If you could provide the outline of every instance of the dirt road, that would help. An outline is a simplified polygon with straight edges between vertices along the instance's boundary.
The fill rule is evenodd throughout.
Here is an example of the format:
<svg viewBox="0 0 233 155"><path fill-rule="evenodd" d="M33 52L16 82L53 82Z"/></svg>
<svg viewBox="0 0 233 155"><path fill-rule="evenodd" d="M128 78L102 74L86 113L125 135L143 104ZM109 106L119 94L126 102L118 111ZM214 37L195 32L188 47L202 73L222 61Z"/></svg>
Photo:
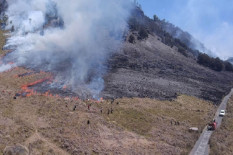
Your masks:
<svg viewBox="0 0 233 155"><path fill-rule="evenodd" d="M206 126L202 133L195 145L190 153L190 155L208 155L209 153L209 144L208 146L209 140L210 138L213 132L214 131L207 131L207 127ZM230 93L226 96L225 96L220 105L215 115L214 119L216 120L217 124L217 128L219 128L221 124L222 120L223 117L219 117L220 110L226 110L227 104L227 103L229 99L233 94L233 88Z"/></svg>

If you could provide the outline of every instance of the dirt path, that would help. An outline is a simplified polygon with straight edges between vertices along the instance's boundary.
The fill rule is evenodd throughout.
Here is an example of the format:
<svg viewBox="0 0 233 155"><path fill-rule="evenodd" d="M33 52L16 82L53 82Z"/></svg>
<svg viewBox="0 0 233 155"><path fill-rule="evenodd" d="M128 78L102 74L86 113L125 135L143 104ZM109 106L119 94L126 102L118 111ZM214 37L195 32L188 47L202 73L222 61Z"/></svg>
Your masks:
<svg viewBox="0 0 233 155"><path fill-rule="evenodd" d="M207 131L207 127L205 127L201 135L195 145L190 153L190 155L208 155L209 153L209 144L208 146L209 140L210 138L213 132L214 131ZM219 117L220 110L226 110L227 104L227 103L229 99L233 94L233 88L230 93L226 96L225 96L220 105L219 108L218 108L214 118L216 120L217 124L217 128L219 128L221 124L222 120L223 117Z"/></svg>

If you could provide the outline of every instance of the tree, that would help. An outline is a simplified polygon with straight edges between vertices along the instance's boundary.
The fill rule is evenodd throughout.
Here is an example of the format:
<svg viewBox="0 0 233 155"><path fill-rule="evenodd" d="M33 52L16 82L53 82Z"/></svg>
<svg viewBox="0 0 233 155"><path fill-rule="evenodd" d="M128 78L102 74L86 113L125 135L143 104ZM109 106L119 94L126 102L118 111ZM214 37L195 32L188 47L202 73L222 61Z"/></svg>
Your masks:
<svg viewBox="0 0 233 155"><path fill-rule="evenodd" d="M132 34L131 36L130 34L128 42L129 41L131 43L135 43L135 38Z"/></svg>
<svg viewBox="0 0 233 155"><path fill-rule="evenodd" d="M219 59L218 57L214 59L212 63L212 69L216 71L222 71L224 67L223 61L221 59L220 61L220 57Z"/></svg>
<svg viewBox="0 0 233 155"><path fill-rule="evenodd" d="M219 58L212 58L206 54L200 53L198 57L198 58L197 62L202 65L210 68L213 70L218 71L222 71L224 69L224 65L223 61Z"/></svg>
<svg viewBox="0 0 233 155"><path fill-rule="evenodd" d="M141 28L139 32L139 34L138 39L141 40L148 38L148 36L149 36L147 31L146 28Z"/></svg>
<svg viewBox="0 0 233 155"><path fill-rule="evenodd" d="M159 19L157 15L154 15L153 18L154 21L159 21Z"/></svg>
<svg viewBox="0 0 233 155"><path fill-rule="evenodd" d="M204 53L200 53L198 56L197 62L202 65L208 67L212 66L211 65L211 59L208 55Z"/></svg>
<svg viewBox="0 0 233 155"><path fill-rule="evenodd" d="M227 62L224 62L225 68L226 71L230 71L233 72L233 65L229 62L225 61Z"/></svg>

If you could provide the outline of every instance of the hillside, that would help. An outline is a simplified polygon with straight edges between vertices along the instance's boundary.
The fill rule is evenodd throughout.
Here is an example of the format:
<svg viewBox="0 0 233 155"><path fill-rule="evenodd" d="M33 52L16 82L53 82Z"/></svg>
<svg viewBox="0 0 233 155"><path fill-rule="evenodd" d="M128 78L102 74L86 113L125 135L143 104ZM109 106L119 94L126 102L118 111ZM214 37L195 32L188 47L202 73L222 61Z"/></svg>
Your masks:
<svg viewBox="0 0 233 155"><path fill-rule="evenodd" d="M60 83L56 83L57 79L53 79L53 74L59 71L66 77L66 69L70 67L72 59L66 59L55 68L53 72L45 71L40 68L23 65L0 73L0 155L11 155L10 151L20 149L28 154L39 155L44 154L48 155L105 154L178 154L185 155L189 153L205 126L213 117L216 111L217 105L233 86L233 72L222 71L218 72L197 64L197 56L198 52L185 42L176 38L167 32L155 21L145 16L142 10L137 7L132 10L132 14L128 22L129 29L119 50L109 56L104 66L106 70L104 77L104 89L101 93L99 99L91 99L95 97L83 99L70 89ZM62 29L65 23L56 15L47 17L48 21L42 28L49 28ZM6 40L5 32L0 30L0 64L5 63L2 58L12 51L2 50ZM199 131L190 131L190 127L197 127ZM85 81L90 81L92 77L88 77ZM82 86L78 92L83 93ZM15 62L8 62L9 66ZM100 70L92 72L93 75ZM60 37L60 33L54 37ZM94 65L90 67L96 69ZM76 50L75 46L71 48Z"/></svg>
<svg viewBox="0 0 233 155"><path fill-rule="evenodd" d="M178 27L177 27L170 23L165 21L166 20L160 20L157 18L153 19L155 20L156 24L160 25L164 31L165 31L170 34L173 38L177 38L178 39L182 42L188 47L193 50L195 56L198 56L199 51L203 53L207 53L209 55L214 56L214 54L204 46L204 44L199 41L192 36L192 35L187 32L185 32L181 29Z"/></svg>
<svg viewBox="0 0 233 155"><path fill-rule="evenodd" d="M200 133L189 132L189 128L194 126L199 128L200 132L205 125L213 116L216 108L212 103L191 96L181 95L176 99L172 101L162 101L146 98L127 98L117 99L112 102L111 100L105 100L100 102L76 100L75 98L65 98L49 95L36 94L28 97L18 97L14 100L14 95L20 91L20 87L26 83L34 81L43 77L48 76L47 73L38 73L22 77L17 77L17 75L30 72L31 71L21 68L17 68L0 74L0 155L2 154L6 146L22 145L34 155L49 154L47 155L86 154L155 154L187 154L191 149ZM87 105L91 105L89 111Z"/></svg>
<svg viewBox="0 0 233 155"><path fill-rule="evenodd" d="M112 56L108 63L109 65L109 69L108 73L105 77L105 88L102 94L105 97L113 98L124 97L146 97L162 99L168 99L175 98L177 94L186 94L198 97L212 101L216 104L218 104L224 95L229 92L233 85L233 72L217 72L202 66L197 63L192 50L188 48L178 40L173 38L153 23L153 20L151 20L143 14L143 12L139 9L133 13L133 18L138 20L133 22L138 24L134 24L139 28L132 29L128 35L122 49L119 52ZM139 31L144 27L148 32L148 37L139 40ZM133 43L130 43L129 38L133 36L135 38ZM179 49L185 49L184 53L179 51ZM138 23L143 21L143 25ZM153 31L150 27L154 26ZM172 46L168 44L172 42Z"/></svg>
<svg viewBox="0 0 233 155"><path fill-rule="evenodd" d="M17 148L35 155L46 154L51 155L82 154L155 154L187 154L191 149L200 133L198 132L189 132L189 128L194 126L199 128L199 132L203 129L205 125L213 116L216 109L213 103L190 96L184 95L179 95L176 99L168 101L162 101L154 99L144 98L121 98L114 100L102 100L101 102L90 100L80 100L76 98L62 97L47 93L43 94L35 93L27 97L17 96L18 93L23 91L21 86L44 78L50 76L50 73L42 72L36 72L32 73L32 71L21 67L18 67L0 74L0 155L4 152L11 151ZM0 39L2 44L6 41L1 30ZM3 54L7 51L0 51ZM89 110L87 105L91 105Z"/></svg>
<svg viewBox="0 0 233 155"><path fill-rule="evenodd" d="M201 66L197 63L197 56L199 52L191 47L188 40L193 38L187 33L184 37L186 41L175 38L169 33L164 30L166 26L164 26L165 22L158 19L153 20L144 15L143 11L139 8L136 5L131 14L128 22L130 30L125 36L125 41L120 50L111 55L106 64L107 71L104 77L104 89L100 94L105 98L134 97L146 97L160 99L170 99L174 98L179 94L185 94L205 99L212 101L216 104L218 104L222 98L231 88L233 84L232 79L233 73L224 71L220 72L213 71L208 68ZM181 30L172 26L175 32ZM65 64L69 66L68 60Z"/></svg>

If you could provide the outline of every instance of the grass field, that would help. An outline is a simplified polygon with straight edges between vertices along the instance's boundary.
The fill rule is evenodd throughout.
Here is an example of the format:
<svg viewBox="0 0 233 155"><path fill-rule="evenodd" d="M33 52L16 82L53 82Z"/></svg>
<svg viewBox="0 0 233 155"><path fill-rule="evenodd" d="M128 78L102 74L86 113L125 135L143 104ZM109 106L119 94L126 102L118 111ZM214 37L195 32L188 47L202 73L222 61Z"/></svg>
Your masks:
<svg viewBox="0 0 233 155"><path fill-rule="evenodd" d="M113 102L105 100L100 103L89 101L74 100L67 98L51 97L40 95L35 95L28 97L18 97L14 99L15 94L21 92L21 86L49 76L49 73L41 72L22 77L16 75L31 72L31 71L21 67L18 67L6 72L0 73L0 155L2 154L5 147L17 144L23 145L30 149L32 155L37 155L46 154L50 155L79 154L187 154L191 149L200 133L195 133L187 131L191 127L198 127L200 132L205 125L213 116L216 109L212 103L193 97L185 95L181 95L176 99L172 101L162 101L146 98L123 98L117 99ZM0 35L1 47L6 39L1 30ZM88 110L88 104L92 104L90 110ZM75 105L77 107L75 111L73 109ZM0 51L3 54L7 51Z"/></svg>
<svg viewBox="0 0 233 155"><path fill-rule="evenodd" d="M154 100L146 98L145 99L135 98L131 99L127 98L119 99L115 101L113 106L110 105L109 109L113 108L115 112L111 115L105 115L106 119L111 122L119 126L123 127L130 132L134 132L147 138L151 140L155 140L158 142L157 147L161 152L169 154L169 152L176 150L178 154L187 154L190 150L194 144L200 133L191 133L187 130L191 127L198 127L201 131L206 124L213 116L215 107L209 102L204 101L197 98L184 95L180 95L176 100L172 101L162 101ZM118 105L115 103L120 103Z"/></svg>

